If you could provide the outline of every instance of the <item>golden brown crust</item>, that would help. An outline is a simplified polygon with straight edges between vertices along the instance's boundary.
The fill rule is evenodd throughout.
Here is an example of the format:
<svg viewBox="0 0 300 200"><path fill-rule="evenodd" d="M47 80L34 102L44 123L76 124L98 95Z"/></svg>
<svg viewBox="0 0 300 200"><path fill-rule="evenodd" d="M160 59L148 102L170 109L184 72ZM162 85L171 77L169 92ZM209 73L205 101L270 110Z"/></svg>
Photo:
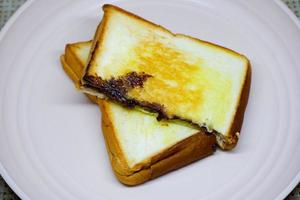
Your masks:
<svg viewBox="0 0 300 200"><path fill-rule="evenodd" d="M68 62L68 65L72 66L79 65L83 65L85 64L80 61L80 60L75 54L72 48L75 48L75 45L69 44L67 44L65 48L65 52L69 52L64 55L64 57L67 64ZM73 70L75 74L78 74L76 75L83 73L83 70L80 68L74 68ZM80 82L78 81L76 81L76 87L78 88Z"/></svg>
<svg viewBox="0 0 300 200"><path fill-rule="evenodd" d="M216 139L214 135L208 135L202 132L197 133L179 142L171 147L160 153L156 155L151 158L149 163L143 163L145 164L139 168L142 168L136 171L130 169L126 161L125 156L122 151L119 144L114 131L114 124L110 121L109 108L109 102L104 100L99 104L102 112L102 127L109 154L110 160L114 170L115 174L122 183L128 185L135 185L140 184L147 181L184 166L194 161L198 160L207 156L214 152L216 143Z"/></svg>
<svg viewBox="0 0 300 200"><path fill-rule="evenodd" d="M66 54L61 56L60 59L61 62L64 70L74 83L76 88L80 87L79 86L80 79L78 75L78 74L82 74L82 69L81 71L79 67L72 67L72 68L69 66L82 66L80 60L76 57L74 53L70 53L73 51L69 48L71 47L67 48L68 45L67 44L65 52L66 52ZM94 96L87 94L86 95L91 101L92 102L97 104L97 103L102 100Z"/></svg>
<svg viewBox="0 0 300 200"><path fill-rule="evenodd" d="M111 163L114 169L115 173L120 174L129 175L133 173L130 168L126 160L126 158L118 142L117 136L114 127L113 123L110 118L109 105L110 107L109 103L104 100L99 103L99 106L102 112L102 128L104 135L107 147L107 150L109 154Z"/></svg>
<svg viewBox="0 0 300 200"><path fill-rule="evenodd" d="M164 151L150 158L149 162L142 163L137 167L130 168L118 142L117 136L114 130L113 124L110 118L109 109L110 103L104 100L97 99L91 95L91 100L99 105L102 111L102 128L106 143L107 149L114 172L119 181L127 185L137 185L184 166L192 162L200 159L213 153L215 149L216 139L214 135L208 135L202 132L197 133L181 141ZM67 56L74 61L71 67L66 61L66 56L61 56L61 60L63 68L75 84L79 82L80 76L80 70L72 70L75 68L80 68L81 63L72 58L73 54ZM65 54L69 54L69 49Z"/></svg>
<svg viewBox="0 0 300 200"><path fill-rule="evenodd" d="M215 144L215 136L211 135L212 138L202 138L203 134L199 133L194 135L189 138L187 138L186 143L188 143L189 147L182 148L181 151L176 152L168 157L158 161L158 162L151 165L147 168L145 168L128 176L117 174L116 175L120 181L124 184L129 185L137 185L158 177L172 171L180 168L205 157L212 154L213 150L212 146L203 147L203 144L197 143L201 140L207 141L206 144Z"/></svg>
<svg viewBox="0 0 300 200"><path fill-rule="evenodd" d="M106 25L108 17L107 15L104 15L102 19L102 20L98 26L96 31L94 37L90 51L89 56L87 62L84 66L83 71L84 72L81 77L80 80L81 85L84 85L84 76L87 75L97 75L95 74L88 74L85 72L88 72L91 65L94 61L95 60L94 57L96 57L99 52L95 52L94 54L95 49L97 49L97 46L100 44L104 37L105 32L105 28L103 31L103 29Z"/></svg>
<svg viewBox="0 0 300 200"><path fill-rule="evenodd" d="M162 30L171 34L171 35L175 35L172 32L167 29L163 27L158 24L156 24L141 17L125 10L119 7L115 6L111 4L104 4L102 8L104 12L107 11L112 10L116 10L120 12L124 13L138 20L143 23L143 22L148 24L146 25L150 25L154 27L154 28L158 28Z"/></svg>
<svg viewBox="0 0 300 200"><path fill-rule="evenodd" d="M239 134L242 127L244 116L244 115L248 101L249 94L250 90L251 80L251 65L249 61L248 60L247 70L245 80L240 97L239 104L237 108L236 114L231 125L228 138L225 138L225 142L218 141L218 143L224 151L225 150L229 150L234 148L237 144L239 138ZM218 137L217 135L217 140L219 140Z"/></svg>
<svg viewBox="0 0 300 200"><path fill-rule="evenodd" d="M204 43L213 46L218 47L228 52L228 53L232 53L236 55L242 56L246 58L245 56L233 50L223 46L207 41L203 40L187 35L179 33L174 33L162 26L160 26L160 25L147 20L139 16L134 14L114 5L110 4L106 4L102 6L104 12L105 11L111 9L116 10L118 10L117 11L125 13L125 14L130 16L143 22L147 23L147 25L150 25L154 27L154 28L158 28L174 36L180 36L188 38L195 41L196 42ZM94 40L95 42L95 39Z"/></svg>

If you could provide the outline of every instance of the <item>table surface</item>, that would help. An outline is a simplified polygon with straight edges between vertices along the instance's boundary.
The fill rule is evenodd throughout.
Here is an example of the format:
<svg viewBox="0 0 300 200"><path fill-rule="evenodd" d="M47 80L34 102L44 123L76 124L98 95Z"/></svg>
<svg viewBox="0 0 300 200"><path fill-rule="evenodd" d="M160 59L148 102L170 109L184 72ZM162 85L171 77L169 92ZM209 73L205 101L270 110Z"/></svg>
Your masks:
<svg viewBox="0 0 300 200"><path fill-rule="evenodd" d="M9 18L26 0L0 0L0 30ZM13 192L5 182L0 175L0 200L12 200L19 199L17 195ZM282 0L295 14L300 20L300 0ZM286 199L287 200L300 200L300 182L298 185L291 193Z"/></svg>

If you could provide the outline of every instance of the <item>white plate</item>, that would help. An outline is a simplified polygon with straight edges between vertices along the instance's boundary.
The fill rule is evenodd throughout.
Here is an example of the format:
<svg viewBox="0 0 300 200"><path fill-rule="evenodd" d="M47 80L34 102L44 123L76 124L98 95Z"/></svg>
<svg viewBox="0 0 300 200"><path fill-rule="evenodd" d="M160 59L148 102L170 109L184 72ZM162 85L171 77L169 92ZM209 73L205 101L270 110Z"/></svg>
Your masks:
<svg viewBox="0 0 300 200"><path fill-rule="evenodd" d="M61 68L59 57L63 52L66 43L91 39L102 15L101 4L110 1L88 0L75 1L69 0L43 1L29 1L17 13L4 29L1 35L0 52L0 122L0 173L13 189L24 199L64 199L174 199L281 199L290 192L300 179L300 104L300 61L300 32L295 19L281 3L265 0L244 1L234 0L230 1L160 0L117 0L113 3L166 27L173 31L187 34L231 48L248 56L251 60L253 72L251 91L240 141L236 149L231 152L217 151L215 155L137 187L127 187L119 183L112 173L100 128L100 113L97 107L93 105L80 93L75 90L73 85Z"/></svg>

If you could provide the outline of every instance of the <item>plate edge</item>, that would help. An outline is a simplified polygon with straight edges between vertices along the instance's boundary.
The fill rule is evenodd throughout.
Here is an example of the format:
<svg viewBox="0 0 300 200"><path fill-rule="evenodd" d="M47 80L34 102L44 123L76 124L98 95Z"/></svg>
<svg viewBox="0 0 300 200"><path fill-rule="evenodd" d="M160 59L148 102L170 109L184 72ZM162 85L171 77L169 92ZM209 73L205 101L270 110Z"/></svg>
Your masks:
<svg viewBox="0 0 300 200"><path fill-rule="evenodd" d="M300 31L300 18L298 19L297 17L286 4L281 1L283 0L273 0L278 7L290 18L299 29Z"/></svg>
<svg viewBox="0 0 300 200"><path fill-rule="evenodd" d="M292 180L285 188L285 189L280 192L275 199L276 200L281 200L287 197L295 188L300 181L300 170L298 173ZM298 19L296 15L290 10L286 4L285 4L280 0L273 0L273 1L289 18L296 26L299 30L300 32L300 19Z"/></svg>
<svg viewBox="0 0 300 200"><path fill-rule="evenodd" d="M21 7L17 9L17 10L9 19L5 24L1 30L0 33L0 45L4 37L8 31L15 22L19 17L35 0L27 0ZM5 181L10 187L17 195L19 197L22 199L26 200L30 200L30 199L26 193L21 189L20 188L6 170L2 164L0 159L0 174Z"/></svg>

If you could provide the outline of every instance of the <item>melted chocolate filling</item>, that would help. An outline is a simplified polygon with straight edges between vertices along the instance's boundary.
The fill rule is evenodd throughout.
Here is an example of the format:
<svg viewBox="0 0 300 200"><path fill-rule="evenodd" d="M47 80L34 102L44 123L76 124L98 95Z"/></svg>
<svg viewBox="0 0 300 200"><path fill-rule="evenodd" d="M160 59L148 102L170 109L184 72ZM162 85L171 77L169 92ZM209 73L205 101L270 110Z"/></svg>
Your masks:
<svg viewBox="0 0 300 200"><path fill-rule="evenodd" d="M164 110L164 106L160 104L143 101L138 101L134 99L128 97L127 94L129 90L138 87L142 87L145 81L152 76L143 72L139 73L135 72L131 72L117 78L113 77L107 80L104 80L100 77L89 76L85 76L84 79L87 83L83 86L91 87L101 93L105 94L108 98L125 106L131 108L135 106L139 106L145 108L147 111L159 113L157 119L160 120L166 118L168 118Z"/></svg>
<svg viewBox="0 0 300 200"><path fill-rule="evenodd" d="M105 95L110 99L127 107L132 108L135 106L139 106L150 112L158 113L157 120L159 121L163 119L167 119L169 120L176 119L187 122L196 128L196 127L204 132L209 135L211 134L203 127L201 127L197 124L189 120L183 119L178 116L169 117L166 113L163 105L158 103L153 103L145 101L140 101L131 98L127 96L128 91L133 88L140 87L142 88L144 83L147 79L152 77L152 76L143 72L139 73L135 72L131 72L117 78L113 77L107 80L103 80L101 77L87 76L83 78L86 82L85 87L91 87L96 90Z"/></svg>

